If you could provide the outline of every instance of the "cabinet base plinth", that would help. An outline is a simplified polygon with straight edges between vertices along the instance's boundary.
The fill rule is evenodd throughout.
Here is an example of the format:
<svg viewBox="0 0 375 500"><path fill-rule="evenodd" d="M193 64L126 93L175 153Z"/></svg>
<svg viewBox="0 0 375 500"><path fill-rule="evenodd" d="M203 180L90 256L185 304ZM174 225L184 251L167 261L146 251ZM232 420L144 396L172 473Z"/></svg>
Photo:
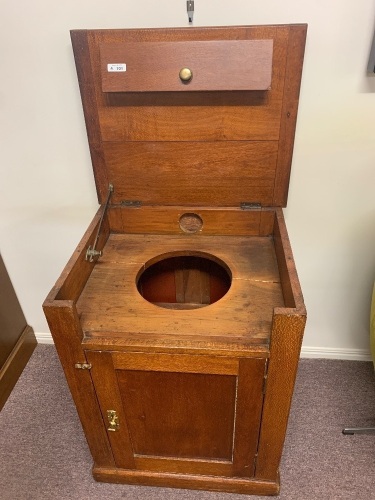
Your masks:
<svg viewBox="0 0 375 500"><path fill-rule="evenodd" d="M98 467L94 466L93 471L94 479L101 482L164 487L203 490L245 494L262 495L278 495L280 487L279 478L275 481L265 481L254 479L220 477L185 474L166 473L123 469Z"/></svg>

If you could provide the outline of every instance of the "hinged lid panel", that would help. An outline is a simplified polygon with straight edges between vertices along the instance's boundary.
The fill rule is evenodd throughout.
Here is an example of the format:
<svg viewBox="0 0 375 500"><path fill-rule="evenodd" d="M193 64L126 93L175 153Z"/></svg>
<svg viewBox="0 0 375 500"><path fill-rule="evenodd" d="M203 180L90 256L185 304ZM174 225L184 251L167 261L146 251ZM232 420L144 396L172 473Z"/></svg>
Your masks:
<svg viewBox="0 0 375 500"><path fill-rule="evenodd" d="M263 206L286 206L306 30L306 25L273 26L212 28L72 31L72 38L99 201L105 202L109 183L114 186L111 203L119 204L128 199L148 205L239 206L242 202L259 203Z"/></svg>

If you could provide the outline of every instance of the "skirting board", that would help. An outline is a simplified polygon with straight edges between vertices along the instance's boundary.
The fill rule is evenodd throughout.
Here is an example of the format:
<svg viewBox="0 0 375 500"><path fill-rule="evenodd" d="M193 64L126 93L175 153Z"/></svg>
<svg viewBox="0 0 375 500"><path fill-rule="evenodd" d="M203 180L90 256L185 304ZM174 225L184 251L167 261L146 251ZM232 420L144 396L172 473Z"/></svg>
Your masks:
<svg viewBox="0 0 375 500"><path fill-rule="evenodd" d="M318 347L313 347L303 346L301 350L301 358L317 358L349 360L366 361L372 361L371 355L369 350L363 349L334 348Z"/></svg>
<svg viewBox="0 0 375 500"><path fill-rule="evenodd" d="M301 358L319 358L349 360L368 361L372 360L369 350L361 349L334 348L318 347L313 347L303 346L301 352ZM50 333L34 333L39 344L53 344L54 342Z"/></svg>
<svg viewBox="0 0 375 500"><path fill-rule="evenodd" d="M50 333L35 333L36 338L39 344L52 344L53 346L54 342L53 339Z"/></svg>

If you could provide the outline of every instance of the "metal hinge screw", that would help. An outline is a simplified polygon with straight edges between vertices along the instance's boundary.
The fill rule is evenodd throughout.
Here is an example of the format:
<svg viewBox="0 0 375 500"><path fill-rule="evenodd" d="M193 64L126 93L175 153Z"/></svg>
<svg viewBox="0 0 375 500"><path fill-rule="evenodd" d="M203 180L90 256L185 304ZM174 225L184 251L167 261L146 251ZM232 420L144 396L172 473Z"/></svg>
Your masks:
<svg viewBox="0 0 375 500"><path fill-rule="evenodd" d="M76 369L89 370L92 368L92 365L88 363L76 363L75 366Z"/></svg>
<svg viewBox="0 0 375 500"><path fill-rule="evenodd" d="M99 251L89 246L86 252L86 260L90 262L93 262L95 258L102 256L102 251Z"/></svg>

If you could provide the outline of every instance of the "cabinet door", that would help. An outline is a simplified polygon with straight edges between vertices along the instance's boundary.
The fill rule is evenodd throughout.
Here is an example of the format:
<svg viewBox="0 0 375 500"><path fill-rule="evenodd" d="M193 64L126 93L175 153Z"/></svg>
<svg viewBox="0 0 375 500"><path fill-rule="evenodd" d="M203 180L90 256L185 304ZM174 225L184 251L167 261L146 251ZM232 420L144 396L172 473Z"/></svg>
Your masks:
<svg viewBox="0 0 375 500"><path fill-rule="evenodd" d="M254 473L254 466L257 447L263 398L263 386L266 364L265 358L237 358L206 356L87 351L87 359L92 364L91 373L117 466L121 468L165 472L187 473L209 475L251 477Z"/></svg>

